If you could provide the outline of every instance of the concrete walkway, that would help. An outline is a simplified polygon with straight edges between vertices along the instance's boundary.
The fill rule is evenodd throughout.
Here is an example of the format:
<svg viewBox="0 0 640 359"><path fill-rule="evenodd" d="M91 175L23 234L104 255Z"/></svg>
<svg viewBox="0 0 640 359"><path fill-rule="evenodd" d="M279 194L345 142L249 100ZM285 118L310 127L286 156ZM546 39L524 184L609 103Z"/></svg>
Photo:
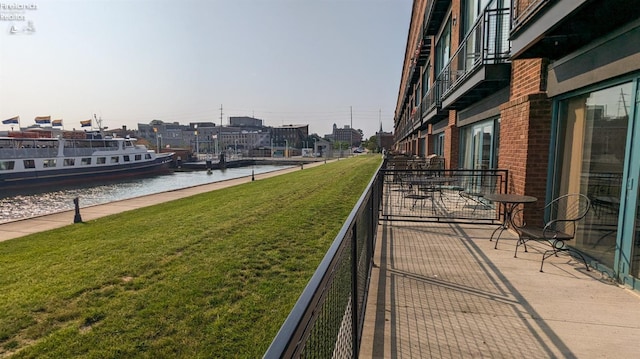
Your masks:
<svg viewBox="0 0 640 359"><path fill-rule="evenodd" d="M82 199L80 199L80 213L83 221L88 221L113 214L157 204L215 190L233 186L244 183L251 182L251 175L240 178L187 188L128 199L94 206L82 207ZM0 242L34 233L40 232L73 224L75 214L75 210L68 211L0 224ZM301 170L300 166L254 175L255 181L295 171ZM304 165L304 169L322 165L325 162L315 162Z"/></svg>
<svg viewBox="0 0 640 359"><path fill-rule="evenodd" d="M437 224L432 223L382 222L379 232L364 329L360 358L640 358L640 297L637 292L618 286L596 271L587 272L582 264L566 256L552 257L545 261L544 272L540 272L541 251L549 248L539 243L532 244L528 253L518 251L518 258L514 258L515 236L505 231L496 251L489 237L495 227L482 225Z"/></svg>

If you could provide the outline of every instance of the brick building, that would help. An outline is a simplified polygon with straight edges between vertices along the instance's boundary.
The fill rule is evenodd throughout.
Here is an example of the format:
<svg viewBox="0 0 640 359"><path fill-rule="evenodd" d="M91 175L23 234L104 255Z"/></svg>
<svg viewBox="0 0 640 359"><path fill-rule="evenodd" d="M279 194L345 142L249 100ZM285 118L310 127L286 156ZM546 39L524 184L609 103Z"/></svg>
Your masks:
<svg viewBox="0 0 640 359"><path fill-rule="evenodd" d="M640 89L640 19L637 14L640 0L414 0L394 121L394 150L424 157L433 153L444 156L447 168L467 168L478 169L499 168L509 170L509 192L532 195L545 202L562 194L580 192L591 198L593 213L582 222L573 246L588 257L592 265L630 286L640 289L640 230L635 229L640 217L638 183L640 175L640 148L637 139L640 134ZM537 215L527 208L524 216L535 221Z"/></svg>
<svg viewBox="0 0 640 359"><path fill-rule="evenodd" d="M355 147L360 146L362 140L362 136L361 132L357 130L352 128L348 125L345 125L344 128L340 128L335 124L333 124L331 139L335 142L349 143L351 147Z"/></svg>

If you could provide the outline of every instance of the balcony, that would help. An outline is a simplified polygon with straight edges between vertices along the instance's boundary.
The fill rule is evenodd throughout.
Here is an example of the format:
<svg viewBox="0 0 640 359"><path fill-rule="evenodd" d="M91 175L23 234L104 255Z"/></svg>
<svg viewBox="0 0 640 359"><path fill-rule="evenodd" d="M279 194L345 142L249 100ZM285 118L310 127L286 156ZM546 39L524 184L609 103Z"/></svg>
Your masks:
<svg viewBox="0 0 640 359"><path fill-rule="evenodd" d="M446 19L446 14L451 2L450 0L430 0L425 11L424 22L425 25L424 30L424 36L436 36L442 24Z"/></svg>
<svg viewBox="0 0 640 359"><path fill-rule="evenodd" d="M417 60L417 66L423 66L428 62L431 51L431 37L423 37L418 43L414 56Z"/></svg>
<svg viewBox="0 0 640 359"><path fill-rule="evenodd" d="M461 109L508 85L510 81L510 74L511 66L509 60L510 53L509 30L510 8L489 8L484 11L449 62L442 70L437 79L442 85L442 109Z"/></svg>
<svg viewBox="0 0 640 359"><path fill-rule="evenodd" d="M448 112L443 110L442 109L441 96L442 88L441 90L442 85L440 81L436 80L431 87L424 96L422 100L422 116L425 123L432 123L436 122L445 117L448 116Z"/></svg>
<svg viewBox="0 0 640 359"><path fill-rule="evenodd" d="M618 0L595 1L589 0L513 0L513 11L511 37L513 59L536 58L541 57L553 59L558 59L580 48L593 40L609 33L625 24L637 19L638 10L636 1Z"/></svg>

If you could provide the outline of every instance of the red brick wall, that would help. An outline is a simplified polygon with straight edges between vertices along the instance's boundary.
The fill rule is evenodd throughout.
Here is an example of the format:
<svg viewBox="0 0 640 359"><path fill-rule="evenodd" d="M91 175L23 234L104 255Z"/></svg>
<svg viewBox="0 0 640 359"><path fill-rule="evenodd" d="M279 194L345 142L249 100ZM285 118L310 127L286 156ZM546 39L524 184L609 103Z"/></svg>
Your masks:
<svg viewBox="0 0 640 359"><path fill-rule="evenodd" d="M524 60L517 60L512 63L512 71L511 80L510 97L512 100L530 94L538 93L546 90L547 61L544 59L528 59Z"/></svg>
<svg viewBox="0 0 640 359"><path fill-rule="evenodd" d="M539 199L538 206L543 206L546 191L550 140L552 108L552 101L546 96L546 60L542 59L516 60L512 65L512 80L510 101L501 107L500 146L499 168L509 169L509 192L534 196ZM540 212L526 211L525 216L528 221L538 221L540 217Z"/></svg>
<svg viewBox="0 0 640 359"><path fill-rule="evenodd" d="M444 131L444 146L445 168L455 169L460 167L458 162L459 156L459 128L456 127L456 123L457 113L455 110L450 110L449 113L448 124Z"/></svg>

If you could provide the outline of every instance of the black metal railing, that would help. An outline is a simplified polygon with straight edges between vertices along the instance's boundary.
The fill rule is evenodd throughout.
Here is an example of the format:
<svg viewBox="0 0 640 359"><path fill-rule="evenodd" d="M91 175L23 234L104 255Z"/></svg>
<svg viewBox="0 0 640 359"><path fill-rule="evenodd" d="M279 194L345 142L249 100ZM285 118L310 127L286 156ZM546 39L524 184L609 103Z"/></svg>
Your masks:
<svg viewBox="0 0 640 359"><path fill-rule="evenodd" d="M512 0L512 29L517 29L529 19L534 14L546 4L550 2L550 0Z"/></svg>
<svg viewBox="0 0 640 359"><path fill-rule="evenodd" d="M509 61L510 51L509 33L510 25L510 8L493 8L489 5L477 20L473 27L461 43L455 54L451 58L449 62L440 73L437 78L442 85L442 91L440 95L444 97L456 88L458 84L477 68L482 65L502 63Z"/></svg>
<svg viewBox="0 0 640 359"><path fill-rule="evenodd" d="M364 320L366 296L368 288L382 195L382 180L379 169L359 200L330 248L265 354L264 358L329 358L333 357L348 358L357 358Z"/></svg>
<svg viewBox="0 0 640 359"><path fill-rule="evenodd" d="M422 116L424 117L428 115L428 113L437 108L441 108L441 100L440 96L441 90L441 82L437 79L432 85L424 96L421 103L422 107Z"/></svg>
<svg viewBox="0 0 640 359"><path fill-rule="evenodd" d="M496 223L500 221L501 213L499 207L484 197L488 194L507 192L508 171L497 169L476 170L456 169L456 170L421 168L413 161L403 162L390 162L388 167L382 170L384 191L381 216L383 220L455 222L478 223Z"/></svg>

